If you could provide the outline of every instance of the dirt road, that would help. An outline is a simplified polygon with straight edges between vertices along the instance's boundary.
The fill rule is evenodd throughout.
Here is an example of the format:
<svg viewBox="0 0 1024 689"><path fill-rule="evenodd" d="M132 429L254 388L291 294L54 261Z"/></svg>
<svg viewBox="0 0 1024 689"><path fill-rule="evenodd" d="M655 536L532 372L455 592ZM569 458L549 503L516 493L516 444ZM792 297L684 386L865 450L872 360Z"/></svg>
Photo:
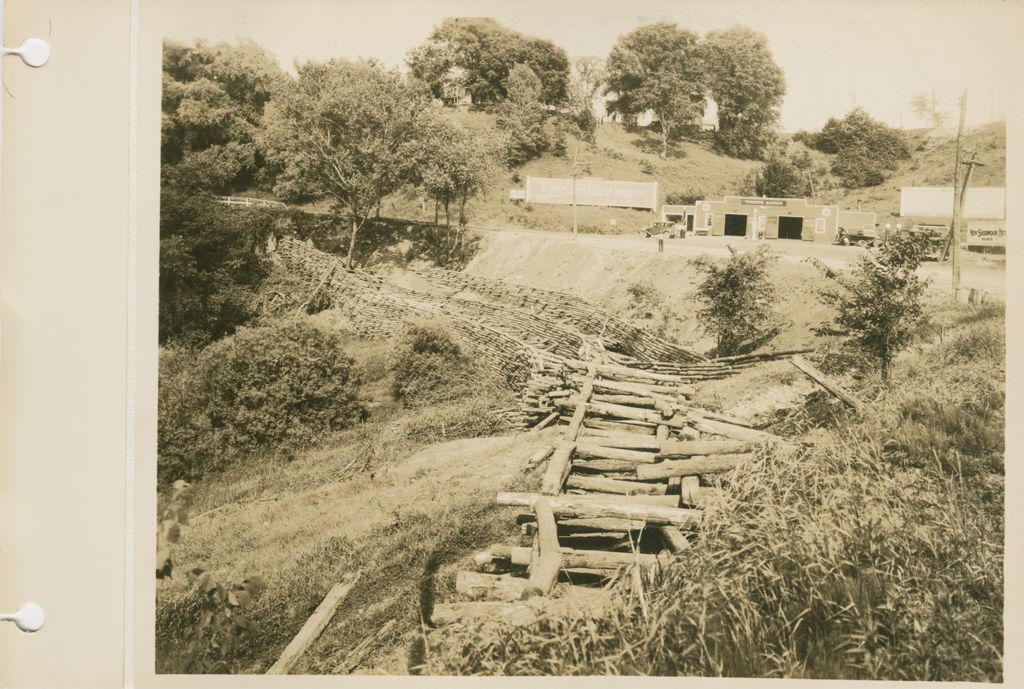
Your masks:
<svg viewBox="0 0 1024 689"><path fill-rule="evenodd" d="M683 239L664 239L664 255L686 257L704 255L727 257L729 244L739 250L750 250L765 244L784 261L803 262L809 258L817 259L832 269L849 268L866 249L854 246L843 246L786 240L752 240L730 237L698 237ZM511 235L527 239L531 237L542 238L551 246L554 240L566 243L567 248L575 244L591 248L650 255L658 252L657 239L626 235L605 235L581 234L576 237L566 233L513 229L470 227L474 230L487 234ZM962 287L981 289L1001 297L1005 297L1005 260L1001 257L990 257L965 252L961 273ZM947 263L927 262L920 267L921 275L930 278L934 289L945 291L951 290L951 266Z"/></svg>

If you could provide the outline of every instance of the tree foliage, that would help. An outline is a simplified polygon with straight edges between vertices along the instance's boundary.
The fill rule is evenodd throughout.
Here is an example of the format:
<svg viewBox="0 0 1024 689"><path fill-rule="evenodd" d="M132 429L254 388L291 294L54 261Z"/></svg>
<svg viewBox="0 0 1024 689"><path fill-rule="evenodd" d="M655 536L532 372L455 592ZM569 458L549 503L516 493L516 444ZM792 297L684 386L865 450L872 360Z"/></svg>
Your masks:
<svg viewBox="0 0 1024 689"><path fill-rule="evenodd" d="M811 148L835 155L831 170L846 188L857 188L878 185L898 168L899 161L910 158L909 141L904 133L872 118L862 108L855 108L842 119L830 118L820 132L814 133L801 132L800 138Z"/></svg>
<svg viewBox="0 0 1024 689"><path fill-rule="evenodd" d="M776 290L769 278L769 270L775 261L766 247L760 247L757 251L739 252L729 245L730 257L727 261L717 261L707 256L699 256L691 262L705 276L698 288L697 298L703 305L697 312L698 319L703 330L716 338L716 356L724 356L751 351L771 338L776 333L774 305L776 301Z"/></svg>
<svg viewBox="0 0 1024 689"><path fill-rule="evenodd" d="M742 26L736 26L729 29L709 32L703 42L702 47L708 90L718 106L719 128L715 135L716 147L732 156L754 159L763 157L774 141L779 120L779 109L786 91L784 71L774 61L765 35Z"/></svg>
<svg viewBox="0 0 1024 689"><path fill-rule="evenodd" d="M796 198L811 197L829 187L828 170L820 165L816 165L806 151L792 151L788 153L783 148L773 148L767 155L765 162L746 176L742 189L742 194L779 198Z"/></svg>
<svg viewBox="0 0 1024 689"><path fill-rule="evenodd" d="M528 65L520 64L514 67L508 77L508 96L497 109L497 125L506 138L505 162L511 166L517 166L546 152L562 152L565 145L565 131L557 116L549 114L544 108L541 96L542 86L541 81Z"/></svg>
<svg viewBox="0 0 1024 689"><path fill-rule="evenodd" d="M545 105L564 102L568 94L569 62L566 52L549 41L524 35L509 29L490 18L448 18L434 29L424 44L412 50L407 57L407 63L413 76L427 83L435 97L441 97L445 86L454 76L471 94L476 105L492 105L505 99L508 94L507 79L516 64L527 64L541 82L540 99Z"/></svg>
<svg viewBox="0 0 1024 689"><path fill-rule="evenodd" d="M892 362L896 354L910 343L914 332L924 315L922 301L927 282L918 276L916 271L924 256L924 248L916 238L893 237L880 247L871 250L860 258L850 277L846 279L835 277L833 285L823 292L823 298L838 309L834 325L821 330L822 334L841 335L876 359L883 380L888 380Z"/></svg>
<svg viewBox="0 0 1024 689"><path fill-rule="evenodd" d="M243 328L196 353L183 349L167 349L161 354L158 411L158 474L162 480L185 476L193 478L223 467L228 461L258 450L297 449L314 443L329 432L342 429L365 418L365 409L358 393L360 379L352 359L346 356L340 334L318 328L303 319L252 328Z"/></svg>
<svg viewBox="0 0 1024 689"><path fill-rule="evenodd" d="M927 122L933 127L940 127L946 124L948 118L947 114L939 109L937 100L934 94L922 93L915 94L911 101L911 107L918 116Z"/></svg>
<svg viewBox="0 0 1024 689"><path fill-rule="evenodd" d="M430 106L428 95L403 80L397 72L386 70L373 61L330 60L326 62L308 62L299 66L297 75L266 108L266 141L286 167L287 176L294 186L310 194L328 197L351 218L347 261L351 267L358 233L373 210L383 198L416 178L418 140Z"/></svg>
<svg viewBox="0 0 1024 689"><path fill-rule="evenodd" d="M452 204L458 204L458 226L466 225L466 205L469 199L485 190L494 170L501 143L490 132L480 128L472 129L461 127L444 118L435 118L425 129L419 142L421 149L418 155L420 162L419 176L421 184L428 197L438 203L444 210L446 227L450 227L450 211Z"/></svg>
<svg viewBox="0 0 1024 689"><path fill-rule="evenodd" d="M161 197L159 277L159 340L163 344L173 341L199 346L234 332L236 328L249 322L255 316L254 303L258 290L270 267L269 260L264 251L265 243L277 219L274 210L232 208L215 202L208 196L195 194L164 184Z"/></svg>
<svg viewBox="0 0 1024 689"><path fill-rule="evenodd" d="M613 98L608 105L609 111L635 117L651 109L659 121L662 143L662 157L666 157L670 139L684 125L691 123L700 117L703 111L706 82L696 34L671 23L655 23L638 28L620 37L613 46L606 63L605 89Z"/></svg>
<svg viewBox="0 0 1024 689"><path fill-rule="evenodd" d="M235 44L208 44L200 40L191 46L170 42L164 45L161 144L162 177L164 181L179 187L227 194L257 185L270 186L273 171L269 169L257 139L265 105L286 78L275 59L256 43L245 41Z"/></svg>

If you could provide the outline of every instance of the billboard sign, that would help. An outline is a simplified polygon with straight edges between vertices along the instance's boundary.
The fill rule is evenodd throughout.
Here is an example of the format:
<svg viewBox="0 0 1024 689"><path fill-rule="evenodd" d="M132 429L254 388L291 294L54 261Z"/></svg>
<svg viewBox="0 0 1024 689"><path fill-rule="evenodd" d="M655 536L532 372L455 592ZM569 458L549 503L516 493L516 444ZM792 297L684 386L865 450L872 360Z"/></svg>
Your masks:
<svg viewBox="0 0 1024 689"><path fill-rule="evenodd" d="M951 218L953 213L953 187L906 187L901 189L901 198L900 215L904 217L936 217ZM964 206L964 217L980 219L1005 219L1005 187L975 187L967 190Z"/></svg>
<svg viewBox="0 0 1024 689"><path fill-rule="evenodd" d="M595 178L577 178L576 183L576 205L648 209L654 211L657 205L657 182L640 182L618 181ZM572 182L571 178L551 178L527 177L526 186L526 201L531 203L571 205L573 201Z"/></svg>
<svg viewBox="0 0 1024 689"><path fill-rule="evenodd" d="M965 245L979 247L994 246L1005 247L1006 243L1006 238L1005 223L968 223L965 241Z"/></svg>

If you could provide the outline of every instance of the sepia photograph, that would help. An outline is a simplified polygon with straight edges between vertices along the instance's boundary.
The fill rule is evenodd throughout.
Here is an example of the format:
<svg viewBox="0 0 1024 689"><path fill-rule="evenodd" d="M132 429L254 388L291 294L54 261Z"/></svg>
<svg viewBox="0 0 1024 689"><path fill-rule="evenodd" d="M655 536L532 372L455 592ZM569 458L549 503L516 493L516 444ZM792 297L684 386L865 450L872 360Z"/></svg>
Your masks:
<svg viewBox="0 0 1024 689"><path fill-rule="evenodd" d="M156 555L154 632L157 675L470 676L634 676L974 682L1004 681L1007 108L1017 97L1007 47L1019 41L1003 2L947 0L769 1L308 0L166 4L161 29Z"/></svg>

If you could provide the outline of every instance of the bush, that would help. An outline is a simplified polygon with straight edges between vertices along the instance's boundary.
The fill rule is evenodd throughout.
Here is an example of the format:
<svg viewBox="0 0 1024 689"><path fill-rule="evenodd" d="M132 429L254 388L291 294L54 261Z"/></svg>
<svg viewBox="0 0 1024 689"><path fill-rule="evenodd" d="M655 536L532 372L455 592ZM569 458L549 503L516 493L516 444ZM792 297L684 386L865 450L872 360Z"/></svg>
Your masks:
<svg viewBox="0 0 1024 689"><path fill-rule="evenodd" d="M774 260L765 246L751 252L739 252L729 245L730 257L725 263L702 256L692 260L691 264L706 276L698 288L697 298L704 306L696 313L702 329L716 338L716 356L732 355L750 351L767 342L778 331L773 308L776 292L768 277L768 271Z"/></svg>
<svg viewBox="0 0 1024 689"><path fill-rule="evenodd" d="M822 334L845 336L875 358L883 380L887 381L894 356L910 343L924 315L922 299L927 282L915 274L923 255L920 243L910 238L891 238L887 243L861 257L850 277L833 278L838 287L830 287L823 291L825 302L836 306L838 311L834 325L819 329Z"/></svg>
<svg viewBox="0 0 1024 689"><path fill-rule="evenodd" d="M319 329L302 319L275 325L240 329L237 333L207 347L191 363L181 351L169 352L161 361L159 424L159 471L161 478L195 477L212 469L222 468L228 460L262 449L295 449L312 444L327 433L341 429L364 419L367 411L358 397L359 378L352 359L345 355L339 334Z"/></svg>
<svg viewBox="0 0 1024 689"><path fill-rule="evenodd" d="M666 195L665 203L669 205L690 205L695 203L699 200L705 198L704 194L697 190L690 189L686 191L671 192Z"/></svg>
<svg viewBox="0 0 1024 689"><path fill-rule="evenodd" d="M847 188L856 188L879 185L898 165L899 161L910 158L909 141L904 133L870 117L863 109L856 108L841 119L830 118L821 131L816 133L798 132L794 140L803 141L807 146L836 156L832 164L832 171Z"/></svg>
<svg viewBox="0 0 1024 689"><path fill-rule="evenodd" d="M482 373L446 324L431 322L410 325L393 343L388 365L389 372L392 377L392 393L395 398L412 405L428 404L453 400L470 393L474 378Z"/></svg>

